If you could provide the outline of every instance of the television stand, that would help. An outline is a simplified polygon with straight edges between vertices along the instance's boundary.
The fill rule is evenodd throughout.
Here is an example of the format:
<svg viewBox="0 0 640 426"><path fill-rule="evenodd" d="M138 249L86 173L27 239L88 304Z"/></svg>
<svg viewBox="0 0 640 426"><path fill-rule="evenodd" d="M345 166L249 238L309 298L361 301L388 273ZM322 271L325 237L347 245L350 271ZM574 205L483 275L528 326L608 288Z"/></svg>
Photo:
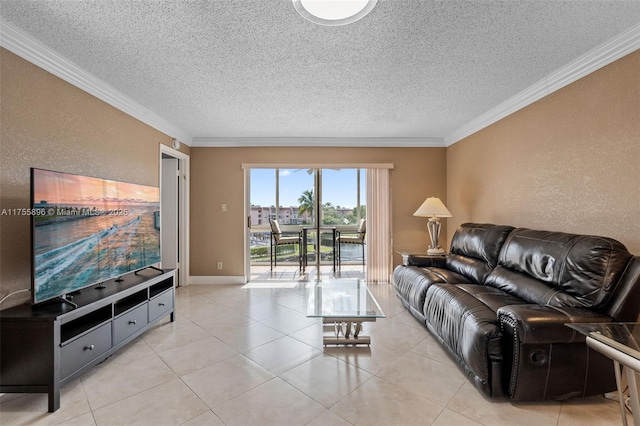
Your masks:
<svg viewBox="0 0 640 426"><path fill-rule="evenodd" d="M134 274L137 274L141 271L148 269L152 269L158 271L162 273L164 273L164 270L161 269L153 266L148 266L146 267L134 272Z"/></svg>
<svg viewBox="0 0 640 426"><path fill-rule="evenodd" d="M72 303L64 297L60 298L64 303L23 304L0 311L0 393L48 393L48 412L55 412L60 406L60 387L99 364L168 315L173 323L175 310L175 270L160 270L162 274L140 272L123 275L121 283L111 280L104 282L104 288L75 295Z"/></svg>

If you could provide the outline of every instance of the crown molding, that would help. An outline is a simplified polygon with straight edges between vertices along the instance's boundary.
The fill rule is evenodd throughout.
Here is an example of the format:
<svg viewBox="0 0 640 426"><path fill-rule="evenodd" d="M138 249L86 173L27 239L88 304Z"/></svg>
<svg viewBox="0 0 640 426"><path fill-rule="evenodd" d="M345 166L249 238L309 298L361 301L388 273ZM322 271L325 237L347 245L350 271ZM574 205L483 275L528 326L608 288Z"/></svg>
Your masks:
<svg viewBox="0 0 640 426"><path fill-rule="evenodd" d="M257 137L235 138L209 137L195 137L192 142L191 147L365 147L369 148L380 147L445 147L444 138L384 138L374 137L370 138L362 137L347 137L343 138L337 137Z"/></svg>
<svg viewBox="0 0 640 426"><path fill-rule="evenodd" d="M169 122L91 74L35 39L0 18L0 45L10 51L45 70L163 133L192 147L262 147L295 146L360 147L443 147L450 146L457 142L589 74L635 51L640 49L640 23L607 42L585 54L514 96L464 125L445 137L407 138L388 138L276 137L234 138L212 137L192 137L189 133Z"/></svg>
<svg viewBox="0 0 640 426"><path fill-rule="evenodd" d="M0 18L0 45L15 54L73 85L146 124L171 137L179 139L189 146L192 139L191 135L123 94L117 90L30 36Z"/></svg>
<svg viewBox="0 0 640 426"><path fill-rule="evenodd" d="M640 49L640 24L638 24L609 41L593 49L524 90L466 124L444 138L445 145L449 146L483 129L509 115L568 85L609 64L635 51Z"/></svg>

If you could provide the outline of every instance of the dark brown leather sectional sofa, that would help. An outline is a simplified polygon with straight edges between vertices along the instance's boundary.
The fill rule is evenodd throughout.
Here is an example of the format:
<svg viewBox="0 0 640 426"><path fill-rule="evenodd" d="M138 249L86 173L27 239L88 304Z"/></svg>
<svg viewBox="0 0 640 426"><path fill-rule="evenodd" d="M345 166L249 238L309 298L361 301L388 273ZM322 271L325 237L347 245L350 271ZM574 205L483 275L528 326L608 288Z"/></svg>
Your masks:
<svg viewBox="0 0 640 426"><path fill-rule="evenodd" d="M610 391L616 388L612 362L586 346L584 337L566 326L565 323L618 322L636 322L640 311L640 257L631 255L623 244L610 238L526 229L500 225L467 223L460 226L453 237L449 256L440 259L424 256L408 256L408 265L396 266L393 275L393 284L400 300L418 320L422 322L478 388L490 397L505 396L514 400L544 400L588 396Z"/></svg>

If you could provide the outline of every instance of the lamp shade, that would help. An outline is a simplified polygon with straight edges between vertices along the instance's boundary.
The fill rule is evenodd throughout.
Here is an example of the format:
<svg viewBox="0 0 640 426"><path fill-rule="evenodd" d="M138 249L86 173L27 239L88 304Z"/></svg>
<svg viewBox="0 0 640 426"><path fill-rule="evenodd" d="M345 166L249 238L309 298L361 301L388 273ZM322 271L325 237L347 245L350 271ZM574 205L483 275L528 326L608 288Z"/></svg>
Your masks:
<svg viewBox="0 0 640 426"><path fill-rule="evenodd" d="M452 217L452 215L446 207L439 198L433 197L428 197L416 211L413 216L426 217Z"/></svg>

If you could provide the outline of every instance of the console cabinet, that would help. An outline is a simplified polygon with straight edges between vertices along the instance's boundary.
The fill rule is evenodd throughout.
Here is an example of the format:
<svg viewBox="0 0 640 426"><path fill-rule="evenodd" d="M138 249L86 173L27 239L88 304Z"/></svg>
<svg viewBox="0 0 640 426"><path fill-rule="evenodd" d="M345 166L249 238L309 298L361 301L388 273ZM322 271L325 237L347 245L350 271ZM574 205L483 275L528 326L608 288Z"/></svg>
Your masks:
<svg viewBox="0 0 640 426"><path fill-rule="evenodd" d="M60 407L60 386L103 361L167 315L174 321L175 283L175 270L164 270L146 269L122 276L120 280L108 281L99 286L86 288L67 298L75 304L77 308L57 299L37 305L24 304L0 311L0 392L13 393L48 393L48 408L51 413Z"/></svg>

